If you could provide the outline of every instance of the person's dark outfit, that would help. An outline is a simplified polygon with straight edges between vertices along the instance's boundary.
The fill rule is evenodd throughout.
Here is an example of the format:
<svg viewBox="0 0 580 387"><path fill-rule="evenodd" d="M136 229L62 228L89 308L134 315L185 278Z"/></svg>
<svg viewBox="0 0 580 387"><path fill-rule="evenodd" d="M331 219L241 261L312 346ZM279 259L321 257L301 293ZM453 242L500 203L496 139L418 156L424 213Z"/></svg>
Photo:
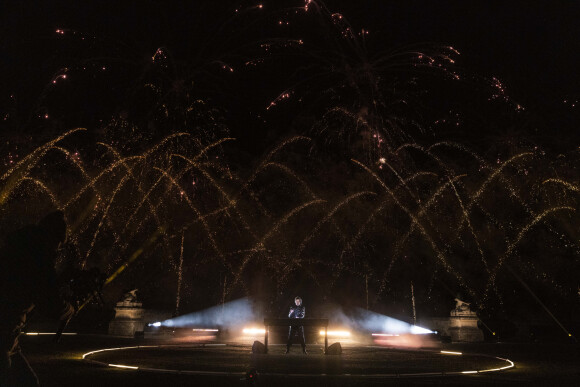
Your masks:
<svg viewBox="0 0 580 387"><path fill-rule="evenodd" d="M289 327L289 330L286 353L288 353L292 344L293 338L296 334L299 337L302 348L303 353L306 353L306 349L304 331L303 326L296 326L294 325ZM303 319L305 315L305 308L303 305L291 307L290 311L287 318Z"/></svg>
<svg viewBox="0 0 580 387"><path fill-rule="evenodd" d="M74 308L60 297L55 266L58 245L65 240L66 228L62 213L51 213L37 225L29 225L6 236L4 245L0 252L0 387L38 386L38 379L21 352L18 340L29 313L36 307L46 316L68 322L74 313Z"/></svg>

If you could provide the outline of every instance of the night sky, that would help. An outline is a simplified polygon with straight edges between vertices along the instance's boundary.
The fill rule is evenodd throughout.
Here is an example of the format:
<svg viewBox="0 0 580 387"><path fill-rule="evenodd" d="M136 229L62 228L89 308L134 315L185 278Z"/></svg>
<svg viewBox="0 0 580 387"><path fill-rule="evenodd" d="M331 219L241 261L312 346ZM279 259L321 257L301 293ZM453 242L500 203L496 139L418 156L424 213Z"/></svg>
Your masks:
<svg viewBox="0 0 580 387"><path fill-rule="evenodd" d="M207 152L203 173L175 172L171 151L147 165L134 164L144 184L153 184L158 173L176 173L165 193L173 199L159 206L158 226L169 219L165 250L152 255L179 257L179 245L197 253L183 268L183 277L208 275L202 284L184 280L184 294L193 295L186 308L206 307L244 292L235 285L267 268L295 285L274 295L285 298L299 290L311 295L327 292L322 284L343 280L343 254L352 254L351 278L336 296L362 293L363 277L379 300L382 295L399 315L409 315L408 280L415 281L419 303L435 315L449 306L429 301L433 291L451 298L473 278L475 302L503 305L502 301L487 299L495 280L485 256L503 265L503 254L521 253L521 274L545 297L561 297L560 311L576 300L578 280L569 269L579 267L577 196L580 102L580 4L576 1L396 1L378 0L309 2L299 1L103 1L3 1L0 7L0 125L3 174L37 147L76 127L88 129L63 141L68 157L93 177L113 163L111 154L139 158L168 136L184 131L197 141L179 143L176 149L195 161L194 148L234 137ZM76 192L77 177L52 155L21 175L34 174L37 186L53 187L71 217L79 216L77 242L81 252L110 274L130 252L139 248L155 231L146 213L141 224L122 225L132 214L137 187L115 189L114 178L98 187L110 201ZM160 269L181 274L182 264L160 260L148 267L143 263L122 285L151 281L155 288L143 293L154 303L175 300L175 276L152 281ZM335 276L315 275L320 261L286 274L282 259L295 260L295 254L341 260ZM27 200L9 202L1 228L4 232L45 210L27 208ZM222 216L224 192L238 194L240 218ZM526 231L558 211L574 214L558 216L517 251ZM510 305L517 305L523 289L500 268L498 278L514 296ZM243 291L260 294L277 285L264 274ZM192 200L201 214L219 214L202 227L188 218ZM386 211L367 234L358 234L384 198ZM473 158L451 151L436 153L449 140L473 150ZM440 193L438 184L454 188L440 197L440 208L427 211L423 206ZM454 223L474 205L470 226L455 234ZM337 253L331 249L345 245L346 236L364 240L364 247L346 247ZM279 145L294 135L309 144L302 149ZM420 233L433 237L414 239L415 217L425 216ZM489 183L490 171L506 165L505 178ZM282 178L271 171L262 173L265 164L289 173ZM307 214L277 234L303 208ZM400 280L400 284L383 280L382 271ZM4 198L16 191L8 178ZM304 225L317 225L312 235L304 235ZM538 157L519 165L512 158ZM483 276L491 275L483 299ZM559 258L548 262L542 258L552 253ZM477 190L483 185L489 197Z"/></svg>
<svg viewBox="0 0 580 387"><path fill-rule="evenodd" d="M232 23L228 20L236 8L249 8L260 3L222 1L218 3L198 1L183 5L151 1L101 1L80 5L74 1L37 1L2 2L1 99L4 111L14 108L10 95L17 100L16 114L19 122L34 132L43 131L28 121L38 106L67 98L60 94L46 96L46 89L55 74L64 67L73 68L81 63L109 61L109 65L121 64L124 69L94 84L86 79L92 76L77 74L83 83L76 82L76 89L65 91L69 99L86 99L71 106L85 112L68 113L64 126L96 126L117 110L119 100L126 97L129 76L134 81L140 70L140 61L152 55L158 47L168 47L176 61L187 66L205 60L200 55L212 55L221 49L229 59L252 56L251 50L232 52L237 43L250 45L276 36L275 20L284 6L302 6L302 1L276 2L275 6L266 2L263 9L247 13L241 21ZM580 6L575 1L443 2L419 1L340 1L327 1L326 6L332 12L341 12L355 30L370 30L369 49L390 49L435 43L451 45L462 53L459 66L481 77L496 77L501 80L510 96L530 110L535 124L552 135L569 139L576 131L572 128L578 112L567 103L580 98L578 88L580 29L577 22L580 12ZM239 87L255 80L251 78L236 84L226 79L227 93L236 94L226 102L237 105L255 101L257 106L247 106L256 113L279 87L257 81L253 96L241 95ZM199 48L207 38L215 46L224 45L200 53ZM302 27L306 37L314 26L305 24L291 32L298 36ZM226 35L240 25L244 26L240 37ZM54 33L58 28L67 31L66 37ZM95 100L104 107L100 109L93 107Z"/></svg>

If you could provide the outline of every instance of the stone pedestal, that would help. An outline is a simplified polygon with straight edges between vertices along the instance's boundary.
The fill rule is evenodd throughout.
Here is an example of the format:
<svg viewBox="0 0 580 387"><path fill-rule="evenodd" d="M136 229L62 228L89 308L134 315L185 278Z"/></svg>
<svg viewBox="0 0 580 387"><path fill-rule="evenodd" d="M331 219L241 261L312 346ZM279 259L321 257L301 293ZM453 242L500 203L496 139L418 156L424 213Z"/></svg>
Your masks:
<svg viewBox="0 0 580 387"><path fill-rule="evenodd" d="M478 326L479 319L474 311L471 311L469 303L456 299L456 308L450 312L450 317L446 318L433 318L422 320L419 325L426 327L437 332L441 335L442 339L449 340L453 342L480 342L484 341L484 336L482 331Z"/></svg>
<svg viewBox="0 0 580 387"><path fill-rule="evenodd" d="M115 311L115 317L109 324L109 329L108 331L109 335L126 336L134 337L136 331L143 331L145 323L144 320L144 310L142 307L142 303L131 301L121 301L116 304Z"/></svg>
<svg viewBox="0 0 580 387"><path fill-rule="evenodd" d="M479 319L474 311L460 311L454 310L450 313L448 333L450 335L453 342L480 342L484 340L483 332L479 329L478 324Z"/></svg>

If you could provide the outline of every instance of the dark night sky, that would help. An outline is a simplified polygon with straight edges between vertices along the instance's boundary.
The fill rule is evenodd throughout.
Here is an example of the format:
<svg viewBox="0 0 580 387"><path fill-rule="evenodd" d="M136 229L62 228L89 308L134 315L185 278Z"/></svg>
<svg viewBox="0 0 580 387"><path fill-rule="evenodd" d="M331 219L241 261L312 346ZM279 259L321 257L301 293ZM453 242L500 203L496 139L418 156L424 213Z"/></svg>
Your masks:
<svg viewBox="0 0 580 387"><path fill-rule="evenodd" d="M497 76L506 86L512 96L530 107L552 111L561 105L563 98L580 96L580 76L577 70L580 66L580 3L572 1L426 1L422 0L400 1L387 1L376 0L360 2L336 2L343 4L335 6L357 24L375 30L395 46L424 42L450 43L462 53L463 66L474 72L487 76Z"/></svg>
<svg viewBox="0 0 580 387"><path fill-rule="evenodd" d="M368 0L355 2L330 0L325 3L329 10L343 13L355 29L366 28L379 38L374 41L390 48L425 42L451 44L462 53L462 66L483 76L496 76L502 80L511 96L543 118L544 127L573 125L574 117L561 101L580 97L578 68L580 64L580 5L575 1L431 1L423 0L401 1ZM0 99L4 105L8 94L15 94L19 99L20 116L32 110L55 71L75 57L89 57L94 54L136 60L149 54L160 46L170 47L177 58L193 58L197 53L190 47L187 36L201 36L216 28L215 20L221 20L238 2L197 1L185 6L159 1L116 1L82 2L62 0L39 1L3 1L1 16ZM74 47L62 48L54 43L55 28L68 28L97 38L99 48L93 54L85 47L83 52L74 52ZM299 0L288 4L303 5ZM116 42L107 46L105 41ZM241 2L247 6L255 3Z"/></svg>
<svg viewBox="0 0 580 387"><path fill-rule="evenodd" d="M395 41L418 41L431 40L445 42L455 45L463 54L466 61L466 66L485 73L497 75L514 91L533 100L542 94L542 99L560 96L567 93L578 93L579 79L576 69L580 63L578 54L580 31L578 23L579 10L578 3L562 1L442 2L411 1L406 3L405 7L392 6L392 10L386 9L383 13L390 16L385 24L387 31L392 24L395 31L393 35Z"/></svg>

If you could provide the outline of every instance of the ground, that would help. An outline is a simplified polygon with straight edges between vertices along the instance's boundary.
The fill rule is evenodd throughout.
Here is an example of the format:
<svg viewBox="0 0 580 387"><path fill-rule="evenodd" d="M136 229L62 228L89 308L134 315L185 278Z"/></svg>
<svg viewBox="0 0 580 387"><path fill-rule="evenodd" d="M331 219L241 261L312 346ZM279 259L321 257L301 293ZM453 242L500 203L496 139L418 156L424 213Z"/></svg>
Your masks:
<svg viewBox="0 0 580 387"><path fill-rule="evenodd" d="M426 350L406 350L390 348L344 345L342 356L324 356L320 346L309 345L309 355L302 355L298 345L290 355L284 355L284 345L272 345L268 355L252 355L250 345L202 346L169 340L133 339L96 335L64 336L59 344L53 344L51 336L25 336L22 341L23 351L38 375L42 386L107 386L187 386L196 385L227 386L246 385L245 372L253 368L258 370L258 386L358 386L391 384L404 385L474 385L478 386L497 385L575 385L580 377L580 345L573 343L506 343L440 344ZM83 361L82 353L104 348L146 345L160 345L164 347L101 352L88 357L101 362L164 369L179 369L189 371L219 371L216 375L175 374L108 367ZM512 360L516 367L504 371L473 375L441 376L441 371L446 372L501 367L506 364L490 357L441 355L441 350L493 356ZM397 373L419 373L436 372L437 376L396 377Z"/></svg>

